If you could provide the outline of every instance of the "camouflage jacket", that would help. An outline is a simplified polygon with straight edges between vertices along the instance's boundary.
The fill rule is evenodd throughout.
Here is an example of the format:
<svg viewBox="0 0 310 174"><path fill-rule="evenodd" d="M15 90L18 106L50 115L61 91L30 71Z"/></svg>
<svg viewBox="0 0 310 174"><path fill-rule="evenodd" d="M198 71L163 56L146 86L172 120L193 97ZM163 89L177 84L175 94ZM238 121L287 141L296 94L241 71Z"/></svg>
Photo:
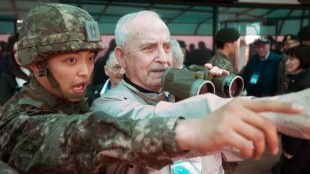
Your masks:
<svg viewBox="0 0 310 174"><path fill-rule="evenodd" d="M287 76L288 74L286 69L286 65L285 65L288 58L289 57L285 54L283 54L283 56L279 64L278 73L277 79L278 77L277 84L278 82L277 87L277 95L286 93L287 90L289 85L289 77Z"/></svg>
<svg viewBox="0 0 310 174"><path fill-rule="evenodd" d="M210 63L214 66L218 66L219 68L224 69L230 72L230 73L234 73L235 72L231 61L228 58L228 57L219 51L216 51L215 55L207 62Z"/></svg>
<svg viewBox="0 0 310 174"><path fill-rule="evenodd" d="M172 162L171 158L179 156L184 153L176 143L174 129L179 117L169 118L154 118L141 120L121 119L115 119L100 111L92 113L87 113L88 108L86 102L83 101L75 103L63 100L52 95L33 78L29 84L25 86L4 105L0 119L0 133L1 155L2 159L21 172L34 173L97 173L111 164L127 161L136 165L158 169Z"/></svg>
<svg viewBox="0 0 310 174"><path fill-rule="evenodd" d="M5 163L2 161L0 161L0 173L3 174L19 174L17 172Z"/></svg>

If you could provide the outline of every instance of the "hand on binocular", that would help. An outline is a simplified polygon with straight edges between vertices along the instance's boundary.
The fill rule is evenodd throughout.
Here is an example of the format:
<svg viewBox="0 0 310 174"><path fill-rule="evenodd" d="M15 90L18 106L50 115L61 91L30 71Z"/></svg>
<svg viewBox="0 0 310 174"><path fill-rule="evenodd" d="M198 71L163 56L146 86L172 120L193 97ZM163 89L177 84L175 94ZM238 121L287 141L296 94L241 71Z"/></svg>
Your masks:
<svg viewBox="0 0 310 174"><path fill-rule="evenodd" d="M205 67L209 69L212 76L218 77L223 75L227 75L230 74L229 71L222 69L218 68L220 67L214 66L212 64L208 63L204 65Z"/></svg>

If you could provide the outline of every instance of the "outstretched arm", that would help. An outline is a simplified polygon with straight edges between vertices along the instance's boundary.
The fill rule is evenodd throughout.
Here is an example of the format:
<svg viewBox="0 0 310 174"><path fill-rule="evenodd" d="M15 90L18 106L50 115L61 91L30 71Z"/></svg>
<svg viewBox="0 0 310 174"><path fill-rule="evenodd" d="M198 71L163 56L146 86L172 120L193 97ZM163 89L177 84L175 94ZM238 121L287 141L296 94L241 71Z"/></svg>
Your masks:
<svg viewBox="0 0 310 174"><path fill-rule="evenodd" d="M305 111L301 114L294 116L287 116L287 114L282 113L265 113L264 116L273 122L277 128L278 131L284 134L295 137L299 138L310 139L310 106L309 108L310 100L310 88L299 92L291 93L283 95L273 97L261 98L273 101L277 101L293 103L293 104L303 106ZM260 100L262 99L257 99Z"/></svg>
<svg viewBox="0 0 310 174"><path fill-rule="evenodd" d="M274 124L260 115L263 112L278 112L294 114L302 113L303 109L299 107L295 107L294 105L265 100L249 100L238 98L240 99L235 99L213 112L206 117L198 119L194 119L181 121L176 130L176 137L179 144L182 149L194 149L203 153L220 150L223 146L228 145L240 149L240 152L243 157L250 157L259 158L265 150L267 146L270 151L274 154L278 152L279 145L276 128Z"/></svg>

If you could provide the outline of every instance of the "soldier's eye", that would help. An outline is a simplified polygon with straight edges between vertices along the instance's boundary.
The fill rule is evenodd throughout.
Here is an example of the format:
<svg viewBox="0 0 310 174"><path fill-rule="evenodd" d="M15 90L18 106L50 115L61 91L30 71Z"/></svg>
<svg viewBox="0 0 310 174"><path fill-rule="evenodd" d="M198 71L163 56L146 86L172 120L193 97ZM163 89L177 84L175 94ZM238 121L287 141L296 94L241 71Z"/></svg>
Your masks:
<svg viewBox="0 0 310 174"><path fill-rule="evenodd" d="M74 58L68 58L66 61L69 63L75 63L76 61L76 59Z"/></svg>
<svg viewBox="0 0 310 174"><path fill-rule="evenodd" d="M93 57L89 57L89 61L92 62L94 62L94 57L92 56Z"/></svg>

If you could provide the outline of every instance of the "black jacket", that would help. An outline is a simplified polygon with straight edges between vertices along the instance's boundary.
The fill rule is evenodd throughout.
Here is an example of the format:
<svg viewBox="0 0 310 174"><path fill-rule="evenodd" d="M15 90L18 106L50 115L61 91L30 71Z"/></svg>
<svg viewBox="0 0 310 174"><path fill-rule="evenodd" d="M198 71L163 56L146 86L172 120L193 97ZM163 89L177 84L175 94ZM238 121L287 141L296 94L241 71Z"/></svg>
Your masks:
<svg viewBox="0 0 310 174"><path fill-rule="evenodd" d="M287 92L288 93L292 92L296 92L310 87L310 68L307 69L300 73L295 75L289 75L290 80L289 81L289 86ZM285 152L290 153L288 154L295 155L301 149L309 149L310 151L310 141L308 140L290 137L290 136L283 135L283 143L285 144L284 147Z"/></svg>
<svg viewBox="0 0 310 174"><path fill-rule="evenodd" d="M16 80L16 76L13 73L9 72L6 73L2 73L0 77L0 106L3 106L5 102L11 98L15 93L17 91L21 88L20 87L19 88ZM31 78L25 75L24 76L20 78L22 78L27 81Z"/></svg>

